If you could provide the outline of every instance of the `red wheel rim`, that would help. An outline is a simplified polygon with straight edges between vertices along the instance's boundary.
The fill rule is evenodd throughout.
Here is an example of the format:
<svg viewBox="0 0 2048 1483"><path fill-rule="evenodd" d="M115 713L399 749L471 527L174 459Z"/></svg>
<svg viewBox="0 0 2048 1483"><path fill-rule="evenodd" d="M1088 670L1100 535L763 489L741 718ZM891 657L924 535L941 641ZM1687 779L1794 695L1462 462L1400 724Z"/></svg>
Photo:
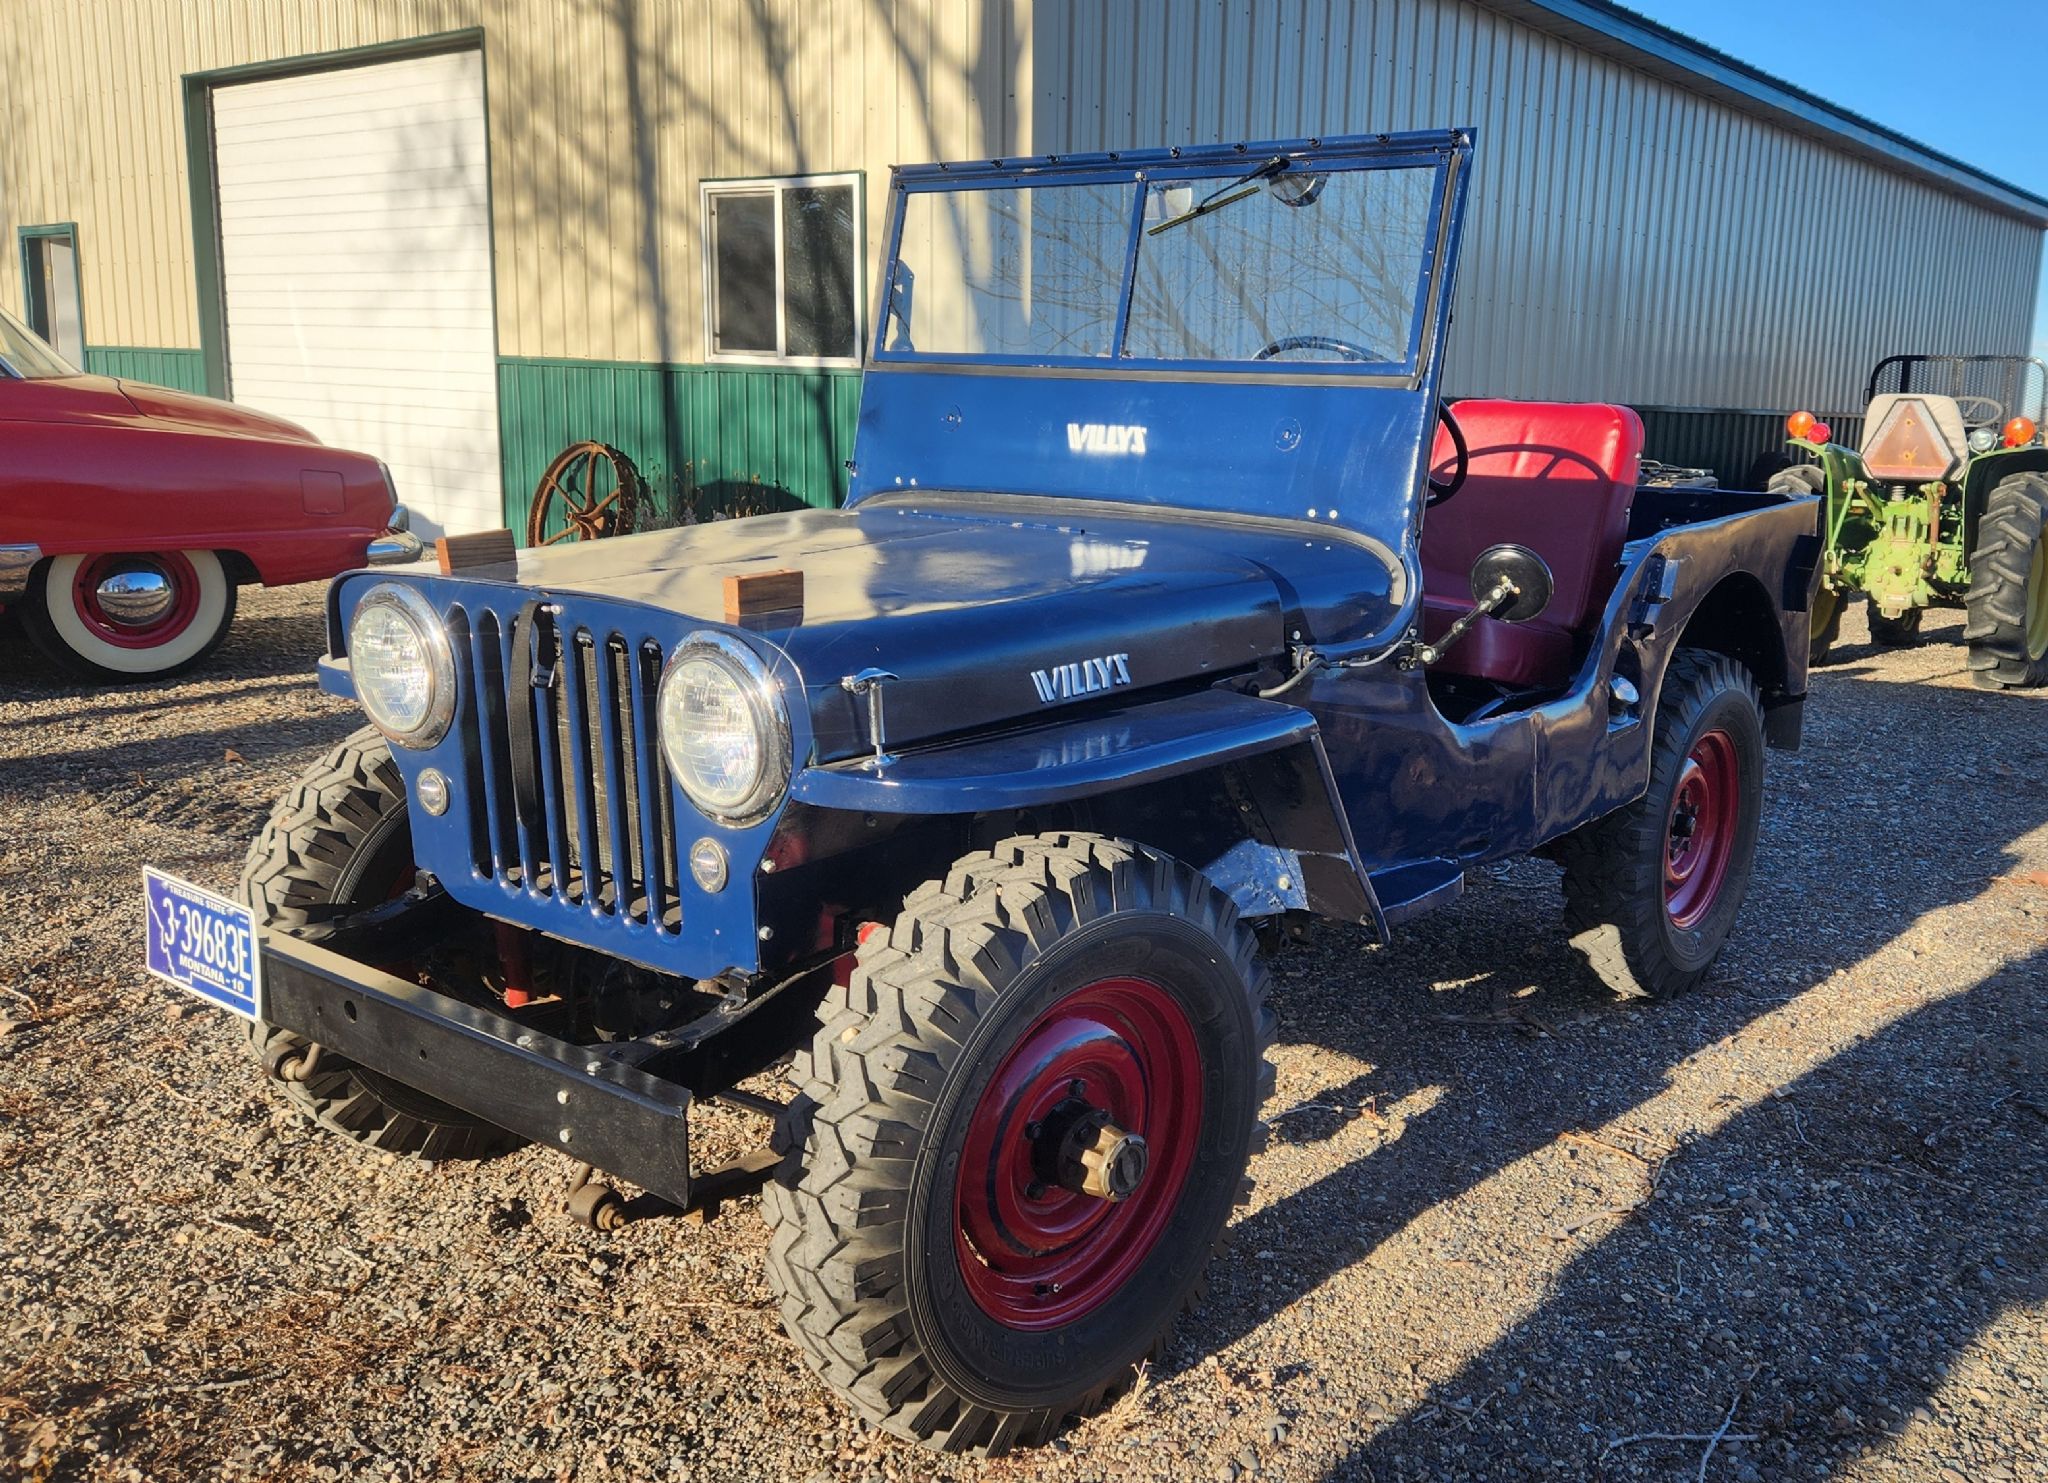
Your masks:
<svg viewBox="0 0 2048 1483"><path fill-rule="evenodd" d="M1718 899L1734 849L1740 805L1740 768L1733 737L1717 729L1699 737L1683 765L1667 825L1665 868L1665 902L1670 919L1678 928L1691 928L1710 912Z"/></svg>
<svg viewBox="0 0 2048 1483"><path fill-rule="evenodd" d="M1042 1330L1068 1323L1102 1306L1132 1277L1156 1245L1178 1204L1197 1146L1203 1103L1200 1057L1192 1025L1178 1002L1157 984L1134 978L1109 978L1078 988L1040 1015L1005 1058L971 1113L957 1181L956 1254L967 1291L986 1315L1013 1329ZM1103 1121L1144 1140L1143 1173L1126 1199L1109 1200L1050 1179L1060 1139Z"/></svg>
<svg viewBox="0 0 2048 1483"><path fill-rule="evenodd" d="M78 618L93 636L114 647L139 650L160 647L181 635L193 623L200 605L200 581L192 563L180 552L160 553L101 553L82 560L72 580L72 602ZM152 573L163 578L171 590L172 601L163 613L144 623L118 621L101 606L100 588L108 579L128 573Z"/></svg>

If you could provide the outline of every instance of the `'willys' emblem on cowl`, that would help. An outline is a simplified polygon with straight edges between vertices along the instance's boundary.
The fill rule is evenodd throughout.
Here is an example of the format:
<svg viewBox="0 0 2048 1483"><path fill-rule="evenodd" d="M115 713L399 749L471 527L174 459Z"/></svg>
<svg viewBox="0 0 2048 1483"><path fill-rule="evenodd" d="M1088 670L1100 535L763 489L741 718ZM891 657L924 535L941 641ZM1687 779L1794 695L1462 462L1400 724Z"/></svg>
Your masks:
<svg viewBox="0 0 2048 1483"><path fill-rule="evenodd" d="M1118 653L1055 666L1048 670L1036 670L1031 673L1031 680L1042 704L1071 700L1132 684L1127 653Z"/></svg>

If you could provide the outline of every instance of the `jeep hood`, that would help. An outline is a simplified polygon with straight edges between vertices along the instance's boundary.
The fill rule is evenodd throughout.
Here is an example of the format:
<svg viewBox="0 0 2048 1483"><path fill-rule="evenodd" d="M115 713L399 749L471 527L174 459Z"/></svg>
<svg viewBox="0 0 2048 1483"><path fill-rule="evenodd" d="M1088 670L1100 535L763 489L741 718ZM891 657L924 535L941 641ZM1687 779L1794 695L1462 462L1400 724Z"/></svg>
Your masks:
<svg viewBox="0 0 2048 1483"><path fill-rule="evenodd" d="M897 676L885 686L885 731L892 747L1241 671L1280 657L1304 622L1320 629L1393 618L1401 586L1399 566L1351 544L1307 539L1285 522L1192 521L1178 515L1045 515L1017 501L999 509L881 507L876 502L851 510L760 516L520 554L519 582L566 601L575 593L639 602L722 627L727 576L791 569L803 572L803 610L749 621L746 628L789 654L803 677L821 761L867 750L866 704L845 691L841 678L875 667Z"/></svg>

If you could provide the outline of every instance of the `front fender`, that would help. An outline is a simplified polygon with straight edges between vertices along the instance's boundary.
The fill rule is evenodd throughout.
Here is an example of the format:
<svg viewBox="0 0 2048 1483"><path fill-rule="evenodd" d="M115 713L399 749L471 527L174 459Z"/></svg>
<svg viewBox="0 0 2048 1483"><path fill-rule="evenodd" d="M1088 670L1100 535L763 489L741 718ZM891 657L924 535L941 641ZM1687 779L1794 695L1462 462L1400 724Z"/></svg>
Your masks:
<svg viewBox="0 0 2048 1483"><path fill-rule="evenodd" d="M807 768L793 781L792 798L815 808L862 814L959 816L1069 805L1090 826L1164 849L1206 873L1250 918L1301 909L1385 931L1384 918L1352 839L1314 718L1300 708L1218 688L1022 730L906 753L877 769L870 758Z"/></svg>

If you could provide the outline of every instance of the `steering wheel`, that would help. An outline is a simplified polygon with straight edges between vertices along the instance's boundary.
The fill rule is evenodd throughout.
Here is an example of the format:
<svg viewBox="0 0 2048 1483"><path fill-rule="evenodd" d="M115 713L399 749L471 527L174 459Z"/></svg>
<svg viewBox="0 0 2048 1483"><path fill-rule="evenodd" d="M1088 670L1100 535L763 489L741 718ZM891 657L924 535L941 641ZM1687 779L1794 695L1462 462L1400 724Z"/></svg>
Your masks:
<svg viewBox="0 0 2048 1483"><path fill-rule="evenodd" d="M1350 361L1371 362L1377 358L1361 347L1337 337L1317 334L1300 334L1287 336L1274 340L1258 352L1254 360L1263 361L1291 351L1323 351L1339 355Z"/></svg>
<svg viewBox="0 0 2048 1483"><path fill-rule="evenodd" d="M1462 431L1446 403L1439 402L1437 413L1438 418L1451 438L1457 457L1454 471L1446 480L1439 482L1432 473L1427 479L1430 492L1425 501L1425 508L1432 508L1446 501L1456 494L1466 480L1470 469L1469 447Z"/></svg>
<svg viewBox="0 0 2048 1483"><path fill-rule="evenodd" d="M1993 398L1978 396L1959 396L1955 398L1966 424L1972 426L1998 426L2006 420L2006 410L2003 403ZM1987 415L1973 415L1973 408L1989 410Z"/></svg>

